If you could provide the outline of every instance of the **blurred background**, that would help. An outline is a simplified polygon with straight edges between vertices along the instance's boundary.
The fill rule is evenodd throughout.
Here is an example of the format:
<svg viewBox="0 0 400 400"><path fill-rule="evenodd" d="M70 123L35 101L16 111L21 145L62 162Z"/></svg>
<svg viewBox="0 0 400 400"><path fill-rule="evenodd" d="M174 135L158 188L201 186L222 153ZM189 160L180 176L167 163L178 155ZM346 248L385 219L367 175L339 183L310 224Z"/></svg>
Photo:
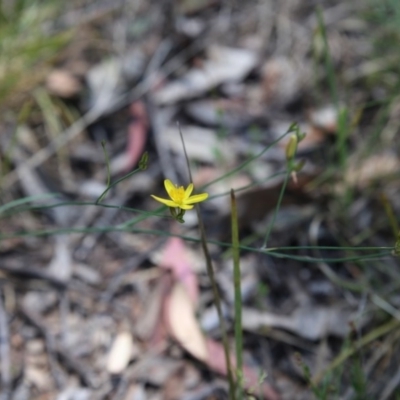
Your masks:
<svg viewBox="0 0 400 400"><path fill-rule="evenodd" d="M400 212L399 128L400 124L399 76L400 4L397 0L314 1L310 0L125 0L71 1L0 0L0 399L48 399L195 400L228 399L226 370L216 309L199 239L198 218L194 210L185 213L185 224L178 224L149 195L165 197L164 178L185 187L193 180L196 192L209 192L210 198L200 206L232 351L234 347L234 313L229 190L236 190L241 247L244 349L243 378L247 399L288 400L330 399L359 400L400 399L400 324L398 216ZM299 145L295 161L303 166L295 175L288 172L285 150L293 123L305 136ZM179 132L184 138L193 178L189 177ZM145 150L149 157L146 170L136 170Z"/></svg>

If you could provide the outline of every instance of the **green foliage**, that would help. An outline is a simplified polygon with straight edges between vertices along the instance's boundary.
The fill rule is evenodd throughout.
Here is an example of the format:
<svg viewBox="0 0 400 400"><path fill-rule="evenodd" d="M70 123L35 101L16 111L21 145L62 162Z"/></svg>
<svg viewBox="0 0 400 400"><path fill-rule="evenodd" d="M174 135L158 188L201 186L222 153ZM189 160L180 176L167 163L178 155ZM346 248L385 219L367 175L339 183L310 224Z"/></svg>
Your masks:
<svg viewBox="0 0 400 400"><path fill-rule="evenodd" d="M2 0L0 4L0 106L12 97L24 92L29 88L33 88L36 83L45 77L46 67L55 57L57 53L69 40L70 34L66 32L48 32L52 28L49 24L55 17L60 5L58 1L43 1L21 0L11 2ZM39 66L43 67L32 69Z"/></svg>

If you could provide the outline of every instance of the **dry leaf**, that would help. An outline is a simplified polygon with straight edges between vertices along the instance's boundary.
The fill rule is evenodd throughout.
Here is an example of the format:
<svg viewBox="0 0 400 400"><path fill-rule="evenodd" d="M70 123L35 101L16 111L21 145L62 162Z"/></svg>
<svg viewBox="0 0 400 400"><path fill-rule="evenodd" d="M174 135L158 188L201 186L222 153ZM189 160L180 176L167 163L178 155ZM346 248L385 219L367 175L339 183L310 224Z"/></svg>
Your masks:
<svg viewBox="0 0 400 400"><path fill-rule="evenodd" d="M71 252L69 248L70 237L63 235L61 236L55 236L55 245L54 254L52 259L48 267L48 273L63 282L67 282L71 279L73 265Z"/></svg>
<svg viewBox="0 0 400 400"><path fill-rule="evenodd" d="M194 309L189 297L184 287L178 282L174 287L166 303L166 315L170 331L175 338L182 346L185 350L210 367L215 372L225 375L227 374L225 359L223 348L221 344L212 340L205 338L196 319ZM257 372L245 365L244 369L245 386L250 389L256 385L262 390L265 399L272 400L278 400L279 396L272 387L265 383L259 385ZM235 358L231 354L231 360L234 368L235 363Z"/></svg>
<svg viewBox="0 0 400 400"><path fill-rule="evenodd" d="M221 158L225 161L232 162L235 155L234 149L228 140L218 138L215 130L191 125L181 126L186 148L189 159L199 161L205 163L215 163ZM183 149L180 140L179 130L174 126L164 128L163 133L166 142L172 151L177 154L183 154Z"/></svg>
<svg viewBox="0 0 400 400"><path fill-rule="evenodd" d="M151 385L159 387L164 386L169 379L179 370L183 367L183 360L178 360L164 356L156 355L148 355L138 361L133 367L132 376L135 381L143 381Z"/></svg>
<svg viewBox="0 0 400 400"><path fill-rule="evenodd" d="M353 159L350 163L347 173L344 177L348 185L356 186L360 188L364 188L380 180L386 176L398 173L400 167L400 163L397 156L390 152L373 155L366 159L358 162Z"/></svg>
<svg viewBox="0 0 400 400"><path fill-rule="evenodd" d="M255 53L245 49L241 49L218 46L212 46L209 50L209 59L204 61L202 68L195 68L191 70L179 80L170 83L155 93L155 101L159 104L171 104L181 100L195 97L224 82L239 81L242 79L255 67L257 60Z"/></svg>
<svg viewBox="0 0 400 400"><path fill-rule="evenodd" d="M170 295L166 303L166 316L168 325L171 333L184 349L198 359L204 362L207 362L208 356L208 352L205 338L200 328L196 318L193 303L185 287L180 283L176 283L172 290Z"/></svg>
<svg viewBox="0 0 400 400"><path fill-rule="evenodd" d="M264 97L268 104L273 104L284 105L296 100L301 93L308 79L308 69L303 65L285 57L277 57L267 61L262 68L262 83L264 91Z"/></svg>
<svg viewBox="0 0 400 400"><path fill-rule="evenodd" d="M285 329L302 337L309 340L318 340L330 335L341 337L345 337L349 332L349 323L352 319L353 315L353 311L347 308L333 307L316 307L307 306L300 307L290 316L277 315L272 313L264 312L248 308L243 310L243 329L255 332L267 327Z"/></svg>
<svg viewBox="0 0 400 400"><path fill-rule="evenodd" d="M29 365L25 367L24 373L24 377L27 382L35 386L38 390L43 391L49 391L52 387L52 380L48 371L41 368L37 368L34 366Z"/></svg>
<svg viewBox="0 0 400 400"><path fill-rule="evenodd" d="M333 105L329 105L324 107L311 111L310 116L310 122L316 127L321 129L325 132L330 133L335 133L337 129L337 122L338 116L337 109Z"/></svg>
<svg viewBox="0 0 400 400"><path fill-rule="evenodd" d="M185 287L187 294L188 294L193 305L197 304L198 294L198 286L197 277L193 270L188 256L186 251L185 244L182 239L175 237L171 237L167 242L162 254L162 258L159 263L160 267L166 268L172 271L175 281L180 282Z"/></svg>
<svg viewBox="0 0 400 400"><path fill-rule="evenodd" d="M162 303L165 297L167 291L170 287L170 280L164 279L160 279L156 285L146 297L144 302L145 306L139 317L136 322L135 327L135 332L138 337L142 340L149 340L153 335L158 336L156 331L158 326L160 322L160 318L162 306Z"/></svg>
<svg viewBox="0 0 400 400"><path fill-rule="evenodd" d="M132 120L129 124L128 129L127 148L125 152L112 160L111 165L111 170L112 174L125 173L129 172L139 161L144 151L147 138L148 122L147 113L143 102L137 101L130 106L130 112Z"/></svg>
<svg viewBox="0 0 400 400"><path fill-rule="evenodd" d="M225 127L229 129L240 129L249 124L250 120L245 109L243 102L235 101L228 99L207 99L205 100L192 101L185 106L185 113L189 115L194 120L199 122L203 125L211 126L216 128Z"/></svg>
<svg viewBox="0 0 400 400"><path fill-rule="evenodd" d="M127 331L123 331L118 334L114 340L109 353L106 366L107 370L110 374L121 374L127 367L132 356L133 345L133 341L131 333Z"/></svg>
<svg viewBox="0 0 400 400"><path fill-rule="evenodd" d="M66 70L60 69L54 69L48 76L46 80L46 85L49 92L63 98L70 98L78 95L82 88L82 86L80 82L73 74Z"/></svg>

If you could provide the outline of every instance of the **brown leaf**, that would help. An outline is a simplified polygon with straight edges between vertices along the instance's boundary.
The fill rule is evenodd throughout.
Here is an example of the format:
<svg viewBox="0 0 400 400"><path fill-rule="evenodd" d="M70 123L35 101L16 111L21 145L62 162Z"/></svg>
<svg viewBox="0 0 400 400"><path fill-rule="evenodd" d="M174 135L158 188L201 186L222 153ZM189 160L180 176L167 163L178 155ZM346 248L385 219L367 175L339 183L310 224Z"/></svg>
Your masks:
<svg viewBox="0 0 400 400"><path fill-rule="evenodd" d="M167 324L172 335L181 345L184 349L198 359L204 362L207 362L208 356L208 352L205 338L196 319L194 307L191 299L185 287L180 283L176 283L171 292L166 302L166 314Z"/></svg>
<svg viewBox="0 0 400 400"><path fill-rule="evenodd" d="M227 374L224 351L221 344L210 339L206 339L201 330L195 315L195 311L188 294L182 284L177 283L174 287L166 303L166 316L170 332L186 351L207 365L214 371L223 375ZM245 366L243 369L245 385L248 388L260 388L264 394L264 398L270 400L278 400L279 396L272 387L265 383L260 383L258 378L259 374L251 368ZM234 369L235 361L234 356L231 355L232 364Z"/></svg>

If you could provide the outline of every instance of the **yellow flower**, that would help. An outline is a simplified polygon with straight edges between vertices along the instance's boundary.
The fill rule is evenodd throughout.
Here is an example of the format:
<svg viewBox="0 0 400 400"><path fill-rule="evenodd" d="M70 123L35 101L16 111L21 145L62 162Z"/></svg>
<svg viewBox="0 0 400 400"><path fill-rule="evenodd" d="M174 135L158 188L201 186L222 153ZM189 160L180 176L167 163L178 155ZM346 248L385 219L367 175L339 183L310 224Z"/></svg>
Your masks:
<svg viewBox="0 0 400 400"><path fill-rule="evenodd" d="M185 190L183 186L179 187L173 184L170 180L166 179L164 182L165 188L170 198L171 199L165 199L158 197L154 195L151 195L154 199L166 205L171 208L179 208L183 210L189 210L193 208L193 204L204 201L208 198L208 193L202 193L197 195L191 196L194 187L192 182Z"/></svg>

